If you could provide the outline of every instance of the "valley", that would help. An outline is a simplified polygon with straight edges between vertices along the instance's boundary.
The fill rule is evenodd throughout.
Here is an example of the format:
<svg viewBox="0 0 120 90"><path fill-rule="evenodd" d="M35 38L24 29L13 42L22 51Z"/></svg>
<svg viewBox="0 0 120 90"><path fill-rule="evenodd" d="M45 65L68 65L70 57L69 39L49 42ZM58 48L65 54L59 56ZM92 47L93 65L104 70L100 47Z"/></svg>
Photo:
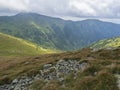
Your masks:
<svg viewBox="0 0 120 90"><path fill-rule="evenodd" d="M13 16L0 16L0 90L120 90L120 37L119 39L120 33L120 24L116 24L108 22L104 22L96 19L88 19L80 21L63 20L63 19L46 16L34 13L20 13Z"/></svg>
<svg viewBox="0 0 120 90"><path fill-rule="evenodd" d="M120 90L120 0L0 0L0 90Z"/></svg>
<svg viewBox="0 0 120 90"><path fill-rule="evenodd" d="M19 14L12 16L1 16L0 19L0 32L11 35L16 37L21 38L26 40L37 44L43 47L44 48L55 49L65 51L77 50L81 48L85 47L97 41L104 39L111 38L115 37L120 36L120 29L119 31L120 25L118 24L111 23L109 22L105 22L95 19L89 19L81 21L76 21L64 20L59 18L55 18L38 14L34 13L19 13Z"/></svg>

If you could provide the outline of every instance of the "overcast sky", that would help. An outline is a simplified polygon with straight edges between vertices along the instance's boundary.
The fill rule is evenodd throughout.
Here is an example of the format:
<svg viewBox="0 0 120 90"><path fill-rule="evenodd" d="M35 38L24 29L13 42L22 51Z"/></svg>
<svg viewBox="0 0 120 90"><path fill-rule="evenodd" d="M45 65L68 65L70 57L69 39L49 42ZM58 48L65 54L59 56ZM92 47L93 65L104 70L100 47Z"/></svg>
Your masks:
<svg viewBox="0 0 120 90"><path fill-rule="evenodd" d="M116 22L120 23L119 17L120 19L120 0L0 0L0 15L10 15L15 14L21 12L33 12L50 16L60 17L66 19L79 20L85 18L98 18L104 20Z"/></svg>

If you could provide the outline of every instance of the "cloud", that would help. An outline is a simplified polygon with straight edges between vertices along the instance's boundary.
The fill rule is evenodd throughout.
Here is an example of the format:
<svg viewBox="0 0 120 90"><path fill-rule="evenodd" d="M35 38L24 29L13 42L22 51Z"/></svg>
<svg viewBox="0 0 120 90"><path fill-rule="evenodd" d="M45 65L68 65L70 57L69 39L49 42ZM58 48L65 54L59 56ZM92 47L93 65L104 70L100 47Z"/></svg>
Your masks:
<svg viewBox="0 0 120 90"><path fill-rule="evenodd" d="M11 10L15 11L13 10L20 11L26 11L27 10L27 6L29 5L27 5L29 1L30 0L0 0L0 10L1 8L5 9L3 8L13 11ZM27 2L27 1L28 1L28 2Z"/></svg>
<svg viewBox="0 0 120 90"><path fill-rule="evenodd" d="M85 18L89 17L94 18L120 18L120 0L0 0L0 15L4 14L8 14L22 12L34 12L51 16L66 17L76 17Z"/></svg>

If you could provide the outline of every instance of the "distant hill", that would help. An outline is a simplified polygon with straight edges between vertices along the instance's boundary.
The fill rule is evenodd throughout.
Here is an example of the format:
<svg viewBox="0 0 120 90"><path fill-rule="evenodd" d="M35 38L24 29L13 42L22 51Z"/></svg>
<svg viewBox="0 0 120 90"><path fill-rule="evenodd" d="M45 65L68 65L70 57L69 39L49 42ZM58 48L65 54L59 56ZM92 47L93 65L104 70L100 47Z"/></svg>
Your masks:
<svg viewBox="0 0 120 90"><path fill-rule="evenodd" d="M92 45L91 44L91 48L113 48L120 47L120 37L116 37L118 38L114 38L101 40L97 42Z"/></svg>
<svg viewBox="0 0 120 90"><path fill-rule="evenodd" d="M32 55L36 55L46 53L50 53L54 52L54 51L47 49L41 48L43 47L37 46L37 45L30 42L26 41L22 39L17 38L12 36L0 33L0 56L21 56Z"/></svg>
<svg viewBox="0 0 120 90"><path fill-rule="evenodd" d="M49 47L50 49L69 50L75 50L80 48L85 47L90 44L94 42L102 39L111 38L118 36L120 36L120 25L106 22L104 22L97 20L91 19L80 21L68 21L57 18L50 17L33 13L20 13L14 16L1 16L0 19L0 32L4 33L17 37L33 42L38 44L45 48Z"/></svg>

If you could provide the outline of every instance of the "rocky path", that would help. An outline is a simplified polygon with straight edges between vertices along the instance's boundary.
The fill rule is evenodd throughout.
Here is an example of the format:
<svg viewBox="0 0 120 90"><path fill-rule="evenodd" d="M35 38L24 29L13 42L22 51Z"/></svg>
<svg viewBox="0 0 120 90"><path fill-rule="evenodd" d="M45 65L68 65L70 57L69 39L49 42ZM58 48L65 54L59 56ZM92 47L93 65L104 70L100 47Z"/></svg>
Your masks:
<svg viewBox="0 0 120 90"><path fill-rule="evenodd" d="M17 79L17 78L13 80L11 84L7 84L3 85L0 86L0 90L27 90L27 87L31 85L35 80L39 80L41 79L47 81L54 80L58 80L62 82L64 79L63 75L62 77L63 73L65 75L71 74L69 73L74 72L74 74L75 74L80 71L84 70L85 68L89 66L89 64L85 62L81 62L76 60L66 60L68 61L62 60L60 60L54 64L48 64L44 65L42 69L40 69L38 74L34 76L29 77L25 76L23 76L19 79Z"/></svg>

